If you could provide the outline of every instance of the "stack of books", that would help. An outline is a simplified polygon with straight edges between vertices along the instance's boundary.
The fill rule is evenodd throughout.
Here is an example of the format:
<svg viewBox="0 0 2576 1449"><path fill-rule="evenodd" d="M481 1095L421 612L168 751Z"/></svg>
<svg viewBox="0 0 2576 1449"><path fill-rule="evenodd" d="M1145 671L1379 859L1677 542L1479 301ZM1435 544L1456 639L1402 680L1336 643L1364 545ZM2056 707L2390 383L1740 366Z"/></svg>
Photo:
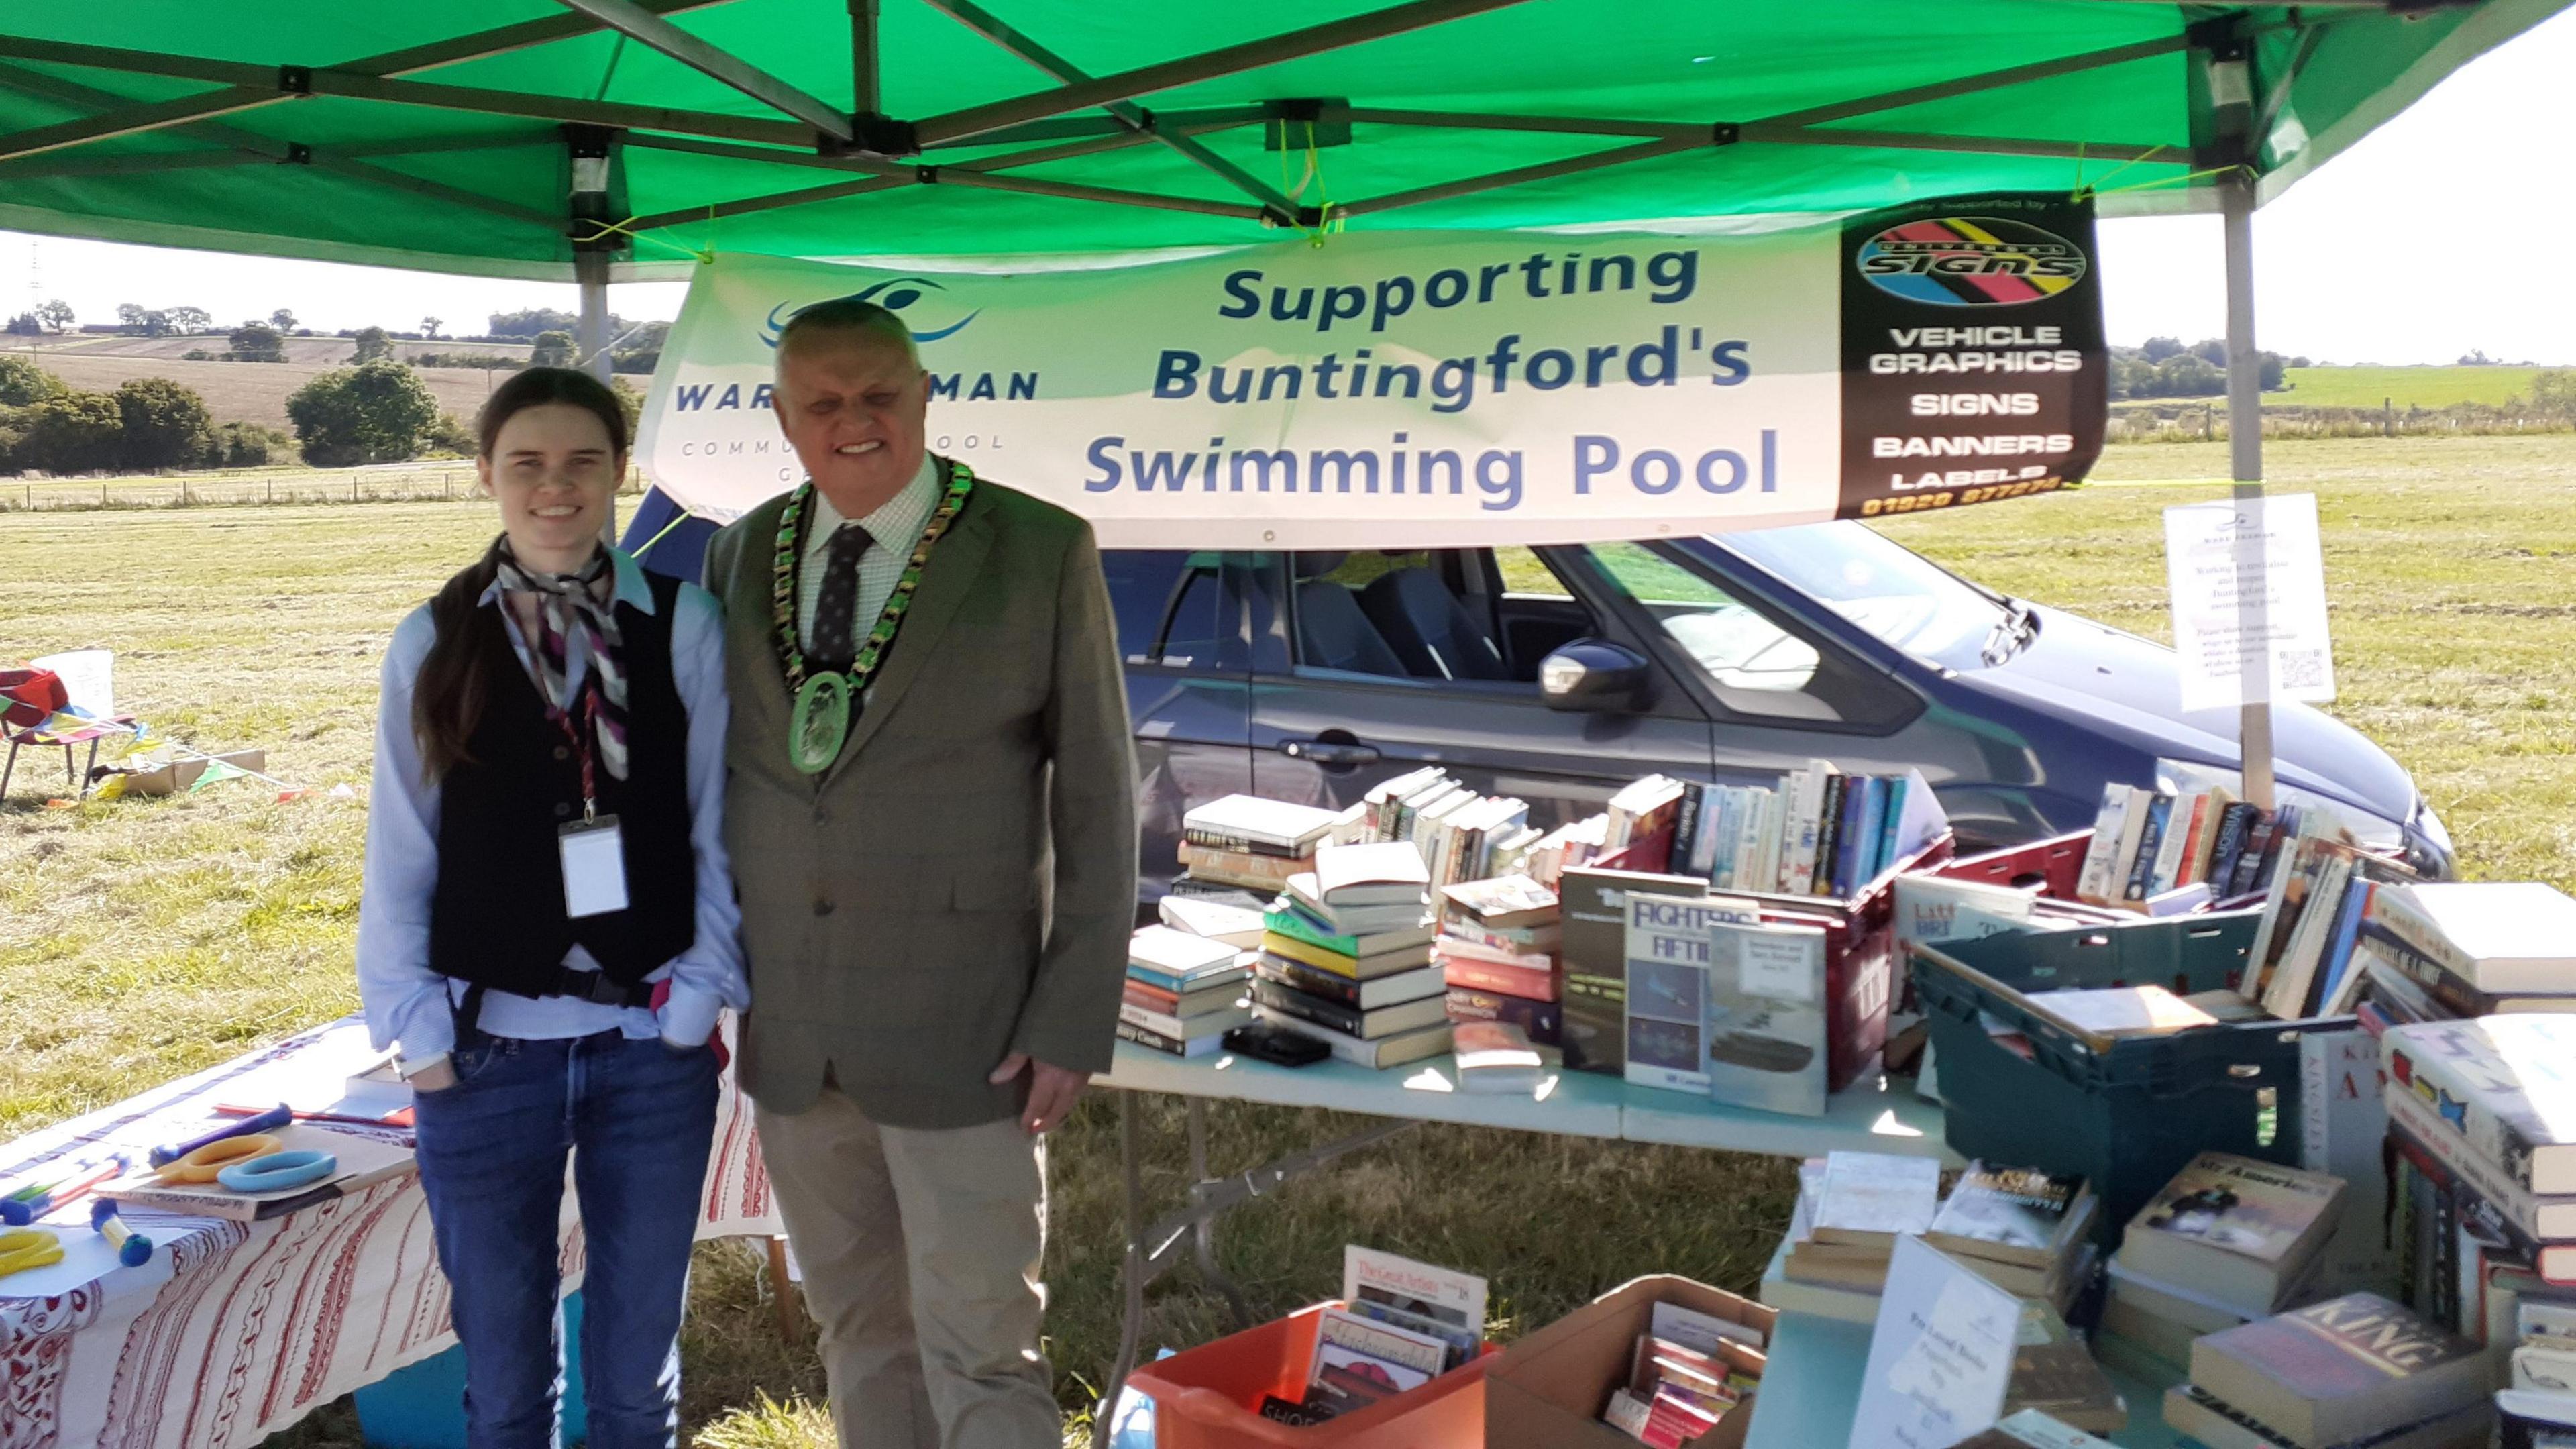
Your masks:
<svg viewBox="0 0 2576 1449"><path fill-rule="evenodd" d="M1672 1449L1695 1442L1735 1413L1758 1387L1765 1356L1735 1342L1719 1341L1704 1351L1649 1332L1637 1339L1627 1379L1613 1391L1600 1420L1643 1445Z"/></svg>
<svg viewBox="0 0 2576 1449"><path fill-rule="evenodd" d="M2081 1177L1972 1162L1951 1188L1924 1234L1926 1241L1966 1263L1990 1281L2022 1297L2047 1302L2062 1315L2088 1279L2095 1251L2088 1237L2100 1204Z"/></svg>
<svg viewBox="0 0 2576 1449"><path fill-rule="evenodd" d="M2543 883L2408 883L2374 889L2360 913L2350 968L2363 979L2355 1009L2367 1029L2382 1030L2394 1024L2508 1014L2576 1012L2576 900Z"/></svg>
<svg viewBox="0 0 2576 1449"><path fill-rule="evenodd" d="M1876 1295L1883 1288L1897 1237L1927 1231L1937 1214L1940 1197L1940 1165L1932 1158L1836 1151L1823 1159L1808 1159L1800 1168L1801 1194L1793 1216L1783 1275L1789 1282Z"/></svg>
<svg viewBox="0 0 2576 1449"><path fill-rule="evenodd" d="M2442 1326L2504 1349L2517 1305L2576 1305L2576 1015L2520 1014L2392 1026L2381 1039L2389 1143L2395 1154L2391 1231L2399 1252L2402 1295L2411 1308Z"/></svg>
<svg viewBox="0 0 2576 1449"><path fill-rule="evenodd" d="M1453 1022L1452 1033L1457 1089L1462 1092L1533 1095L1545 1082L1549 1060L1519 1027L1496 1021Z"/></svg>
<svg viewBox="0 0 2576 1449"><path fill-rule="evenodd" d="M2157 898L2198 884L2208 900L2229 900L2263 888L2304 830L2310 839L2334 828L2323 812L2289 803L2268 815L2220 784L2165 792L2115 783L2106 785L2078 884L2079 901L2144 912Z"/></svg>
<svg viewBox="0 0 2576 1449"><path fill-rule="evenodd" d="M1248 951L1258 948L1264 930L1263 911L1249 893L1241 893L1243 902L1198 895L1168 894L1158 904L1158 915L1163 926Z"/></svg>
<svg viewBox="0 0 2576 1449"><path fill-rule="evenodd" d="M2190 1345L2189 1381L2167 1391L2164 1421L2211 1449L2334 1449L2367 1445L2371 1449L2482 1449L2489 1441L2489 1367L2478 1346L2377 1295L2360 1292L2208 1335Z"/></svg>
<svg viewBox="0 0 2576 1449"><path fill-rule="evenodd" d="M2524 1302L2518 1305L2513 1319L2514 1343L2508 1363L2508 1387L2495 1395L2500 1421L2499 1442L2507 1449L2535 1449L2576 1440L2576 1304Z"/></svg>
<svg viewBox="0 0 2576 1449"><path fill-rule="evenodd" d="M1521 869L1543 833L1528 824L1529 803L1516 797L1481 795L1432 766L1372 786L1357 809L1350 839L1361 842L1411 841L1422 855L1430 883L1435 886L1508 874Z"/></svg>
<svg viewBox="0 0 2576 1449"><path fill-rule="evenodd" d="M2310 836L2295 841L2288 860L2272 881L2248 956L2242 990L2276 1018L2291 1020L2319 1014L2351 1014L2368 979L2352 969L2360 945L2362 924L2387 910L2377 897L2391 887L2415 879L2414 872L2401 863L2373 855L2347 842Z"/></svg>
<svg viewBox="0 0 2576 1449"><path fill-rule="evenodd" d="M1194 1057L1216 1051L1224 1032L1253 1019L1242 1002L1244 983L1249 974L1237 949L1230 944L1155 924L1134 933L1116 1035L1122 1040L1175 1056Z"/></svg>
<svg viewBox="0 0 2576 1449"><path fill-rule="evenodd" d="M2221 1153L2204 1153L2193 1160L2133 1217L2109 1266L2109 1290L2095 1347L2106 1362L2131 1367L2142 1377L2178 1377L2191 1365L2194 1340L2268 1316L2301 1299L2335 1227L2346 1186L2344 1179Z"/></svg>
<svg viewBox="0 0 2576 1449"><path fill-rule="evenodd" d="M1189 810L1183 816L1183 835L1178 861L1185 873L1175 892L1225 899L1234 891L1251 892L1256 901L1280 890L1291 875L1312 870L1315 853L1349 817L1354 829L1360 806L1344 813L1237 793Z"/></svg>
<svg viewBox="0 0 2576 1449"><path fill-rule="evenodd" d="M1946 816L1918 771L1892 776L1847 774L1819 758L1781 778L1775 786L1686 785L1679 804L1670 870L1706 878L1715 889L1807 896L1849 897L1947 830Z"/></svg>
<svg viewBox="0 0 2576 1449"><path fill-rule="evenodd" d="M1438 935L1433 948L1445 982L1448 1016L1455 1022L1499 1022L1519 1028L1534 1045L1562 1045L1561 918L1557 893L1523 874L1446 886L1439 891Z"/></svg>
<svg viewBox="0 0 2576 1449"><path fill-rule="evenodd" d="M1426 903L1427 867L1410 843L1327 845L1317 850L1314 871L1293 875L1267 914L1252 992L1255 1016L1325 1042L1338 1057L1366 1068L1392 1067L1444 1052L1451 1045L1442 973L1432 962L1433 929Z"/></svg>

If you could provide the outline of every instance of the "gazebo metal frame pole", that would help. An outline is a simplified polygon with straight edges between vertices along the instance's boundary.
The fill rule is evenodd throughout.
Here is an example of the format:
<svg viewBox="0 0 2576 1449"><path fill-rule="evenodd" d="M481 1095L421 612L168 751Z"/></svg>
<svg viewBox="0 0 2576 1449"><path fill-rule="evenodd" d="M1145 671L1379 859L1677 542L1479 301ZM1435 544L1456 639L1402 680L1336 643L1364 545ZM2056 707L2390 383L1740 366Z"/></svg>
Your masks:
<svg viewBox="0 0 2576 1449"><path fill-rule="evenodd" d="M2234 500L2259 505L2264 496L2259 354L2256 350L2252 248L2254 185L2249 175L2226 179L2221 194L2224 238L2230 440ZM2246 681L2250 698L2240 708L2240 767L2246 800L2261 810L2273 810L2276 798L2269 644L2244 655L2244 667L2257 672ZM2238 571L2240 624L2246 638L2262 640L2267 620L2259 574L2249 580L2241 553Z"/></svg>

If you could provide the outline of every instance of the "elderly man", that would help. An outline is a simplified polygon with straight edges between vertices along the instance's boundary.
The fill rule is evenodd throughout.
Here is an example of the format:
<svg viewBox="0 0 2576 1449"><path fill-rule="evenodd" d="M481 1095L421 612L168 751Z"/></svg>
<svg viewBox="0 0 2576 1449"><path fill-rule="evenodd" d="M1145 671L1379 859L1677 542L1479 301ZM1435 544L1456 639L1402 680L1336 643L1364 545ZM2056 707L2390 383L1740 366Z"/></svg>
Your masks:
<svg viewBox="0 0 2576 1449"><path fill-rule="evenodd" d="M1041 1336L1045 1133L1064 1119L1091 1073L1109 1066L1134 901L1136 834L1129 727L1105 584L1087 523L925 452L926 377L905 324L878 305L844 298L804 309L779 338L774 409L809 481L724 528L709 546L706 584L725 603L732 700L727 824L757 1005L745 1024L742 1071L821 1340L840 1440L846 1446L1055 1446L1061 1435Z"/></svg>

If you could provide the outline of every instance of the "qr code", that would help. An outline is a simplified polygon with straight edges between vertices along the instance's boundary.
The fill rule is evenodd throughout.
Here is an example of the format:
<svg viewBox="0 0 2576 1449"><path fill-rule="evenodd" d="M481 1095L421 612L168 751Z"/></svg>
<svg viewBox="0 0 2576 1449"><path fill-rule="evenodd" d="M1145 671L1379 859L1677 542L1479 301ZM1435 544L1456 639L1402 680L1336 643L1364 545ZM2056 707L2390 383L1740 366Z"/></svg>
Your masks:
<svg viewBox="0 0 2576 1449"><path fill-rule="evenodd" d="M2329 662L2327 649L2284 650L2279 656L2280 684L2289 689L2317 688L2326 685Z"/></svg>

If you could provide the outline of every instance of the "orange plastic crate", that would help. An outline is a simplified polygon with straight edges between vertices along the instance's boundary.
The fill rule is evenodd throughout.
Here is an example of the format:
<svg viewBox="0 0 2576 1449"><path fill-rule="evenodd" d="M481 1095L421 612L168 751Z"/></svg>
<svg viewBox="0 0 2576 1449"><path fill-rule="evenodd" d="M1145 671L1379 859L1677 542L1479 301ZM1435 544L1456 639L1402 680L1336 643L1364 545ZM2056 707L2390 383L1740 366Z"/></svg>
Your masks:
<svg viewBox="0 0 2576 1449"><path fill-rule="evenodd" d="M1477 1449L1483 1438L1483 1376L1492 1352L1401 1395L1320 1425L1299 1427L1265 1419L1257 1412L1265 1394L1295 1402L1304 1395L1321 1310L1334 1304L1318 1304L1282 1318L1158 1360L1131 1373L1128 1384L1155 1402L1156 1449L1234 1449L1238 1446L1330 1446L1347 1449Z"/></svg>

